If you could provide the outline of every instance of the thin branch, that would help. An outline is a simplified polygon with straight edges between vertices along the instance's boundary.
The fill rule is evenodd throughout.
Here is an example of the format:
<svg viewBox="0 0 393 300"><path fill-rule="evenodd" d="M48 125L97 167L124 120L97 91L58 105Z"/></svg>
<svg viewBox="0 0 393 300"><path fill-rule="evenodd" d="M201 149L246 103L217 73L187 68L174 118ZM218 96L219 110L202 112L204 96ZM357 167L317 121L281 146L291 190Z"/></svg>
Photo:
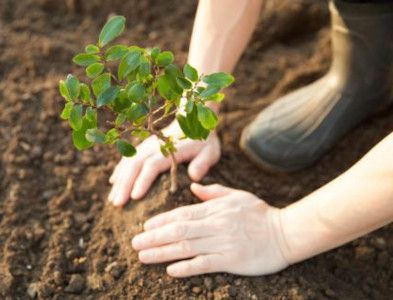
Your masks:
<svg viewBox="0 0 393 300"><path fill-rule="evenodd" d="M167 106L168 105L163 105L161 106L152 112L153 116L154 115L160 112L166 108Z"/></svg>
<svg viewBox="0 0 393 300"><path fill-rule="evenodd" d="M158 124L169 117L175 115L177 113L177 109L175 110L174 110L168 114L162 116L153 122L153 125L157 125Z"/></svg>

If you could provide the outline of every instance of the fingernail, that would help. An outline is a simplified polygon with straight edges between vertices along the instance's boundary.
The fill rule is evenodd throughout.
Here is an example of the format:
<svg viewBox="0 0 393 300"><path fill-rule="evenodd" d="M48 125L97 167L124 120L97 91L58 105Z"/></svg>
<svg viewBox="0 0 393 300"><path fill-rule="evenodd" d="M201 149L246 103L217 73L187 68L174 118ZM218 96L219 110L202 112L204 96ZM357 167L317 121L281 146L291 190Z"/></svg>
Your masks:
<svg viewBox="0 0 393 300"><path fill-rule="evenodd" d="M135 192L133 191L131 194L131 198L134 200L138 200L140 197L139 193L137 192L139 191Z"/></svg>
<svg viewBox="0 0 393 300"><path fill-rule="evenodd" d="M192 183L191 183L190 187L191 189L195 188L199 188L203 186L202 185L198 183L194 182Z"/></svg>
<svg viewBox="0 0 393 300"><path fill-rule="evenodd" d="M111 202L113 201L113 191L112 189L108 196L108 201Z"/></svg>
<svg viewBox="0 0 393 300"><path fill-rule="evenodd" d="M143 250L139 252L139 259L143 262L148 262L152 260L153 255L151 251L147 250Z"/></svg>
<svg viewBox="0 0 393 300"><path fill-rule="evenodd" d="M142 240L141 242L141 239L139 235L135 236L132 240L132 247L137 250L138 249L140 248Z"/></svg>
<svg viewBox="0 0 393 300"><path fill-rule="evenodd" d="M172 276L176 276L177 271L176 268L177 267L172 266L168 266L166 270L169 275Z"/></svg>
<svg viewBox="0 0 393 300"><path fill-rule="evenodd" d="M113 203L116 207L117 206L120 204L121 200L122 200L120 196L121 196L120 193L115 193Z"/></svg>

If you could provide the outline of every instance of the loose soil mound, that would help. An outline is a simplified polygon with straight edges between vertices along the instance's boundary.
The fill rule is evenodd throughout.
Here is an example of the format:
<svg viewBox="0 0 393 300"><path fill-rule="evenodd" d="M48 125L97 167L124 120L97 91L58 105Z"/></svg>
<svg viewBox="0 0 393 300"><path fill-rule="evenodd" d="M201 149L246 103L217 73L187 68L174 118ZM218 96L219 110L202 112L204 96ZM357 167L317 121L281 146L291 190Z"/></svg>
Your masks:
<svg viewBox="0 0 393 300"><path fill-rule="evenodd" d="M0 265L0 298L11 299L37 298L42 299L174 299L198 298L219 299L319 299L330 298L353 299L389 299L393 292L393 226L387 227L338 249L291 267L277 275L249 278L217 274L178 280L165 275L165 266L142 266L130 246L132 235L141 230L140 225L146 218L160 211L196 201L187 189L188 179L183 175L183 188L177 195L169 197L164 188L168 183L167 175L162 176L147 198L142 202L132 204L124 210L115 209L107 204L106 197L110 187L106 180L119 157L115 150L97 148L81 153L74 150L67 125L58 118L62 103L57 91L58 80L73 69L70 64L72 55L94 40L110 12L128 16L128 29L121 41L170 49L176 53L180 64L185 62L196 2L189 0L154 1L150 0L130 1L26 0L22 1L2 0L0 4ZM203 182L217 182L253 192L273 205L284 206L300 198L343 172L384 136L393 130L392 111L364 123L350 134L313 168L293 175L273 175L257 169L237 147L241 130L257 113L282 94L313 81L327 71L330 61L327 3L320 1L271 1L267 3L253 40L235 72L236 84L230 90L223 111L220 134L223 145L222 159Z"/></svg>

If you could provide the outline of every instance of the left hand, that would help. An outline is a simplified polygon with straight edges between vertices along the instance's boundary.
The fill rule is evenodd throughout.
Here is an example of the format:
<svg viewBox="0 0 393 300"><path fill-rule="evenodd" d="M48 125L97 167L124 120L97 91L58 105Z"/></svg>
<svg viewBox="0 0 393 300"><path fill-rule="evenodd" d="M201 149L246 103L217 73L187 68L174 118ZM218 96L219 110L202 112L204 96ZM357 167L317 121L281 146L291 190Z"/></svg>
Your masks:
<svg viewBox="0 0 393 300"><path fill-rule="evenodd" d="M167 273L175 277L186 277L204 273L221 272L227 272L242 275L263 275L277 272L287 267L288 263L282 253L280 245L283 239L280 224L280 209L270 206L265 202L254 195L245 191L232 189L218 184L203 186L195 183L190 186L192 191L198 198L206 202L182 207L158 215L148 220L144 225L145 232L135 236L132 241L133 248L138 251L140 261L147 264L181 260L168 266Z"/></svg>

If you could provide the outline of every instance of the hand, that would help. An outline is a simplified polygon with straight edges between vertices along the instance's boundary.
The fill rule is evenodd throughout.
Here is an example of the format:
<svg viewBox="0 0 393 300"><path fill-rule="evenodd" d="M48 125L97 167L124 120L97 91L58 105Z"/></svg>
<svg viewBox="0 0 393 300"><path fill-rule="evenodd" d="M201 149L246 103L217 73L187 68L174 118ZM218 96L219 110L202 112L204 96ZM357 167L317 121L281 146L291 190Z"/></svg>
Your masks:
<svg viewBox="0 0 393 300"><path fill-rule="evenodd" d="M144 224L145 232L133 237L132 244L135 250L139 251L139 257L140 261L147 264L183 260L167 266L167 274L176 277L185 277L204 273L221 272L226 272L243 275L260 275L273 273L286 268L288 264L281 251L282 235L280 225L280 209L272 207L251 193L222 186L217 184L205 186L197 184L191 184L191 190L197 197L207 202L178 208L151 218Z"/></svg>
<svg viewBox="0 0 393 300"><path fill-rule="evenodd" d="M158 139L154 136L147 139L137 147L137 154L133 157L128 158L123 157L116 167L109 181L113 186L108 198L115 206L123 206L130 198L135 199L139 199L144 196L157 176L161 173L169 169L171 164L170 158L164 157L160 151ZM182 140L176 144L177 151L175 157L179 163L184 162L191 161L188 168L188 172L191 179L195 181L201 180L211 167L219 161L220 155L220 143L216 133L212 132L206 141L196 141L188 139ZM176 122L164 129L164 134L179 137L183 134L178 126Z"/></svg>

